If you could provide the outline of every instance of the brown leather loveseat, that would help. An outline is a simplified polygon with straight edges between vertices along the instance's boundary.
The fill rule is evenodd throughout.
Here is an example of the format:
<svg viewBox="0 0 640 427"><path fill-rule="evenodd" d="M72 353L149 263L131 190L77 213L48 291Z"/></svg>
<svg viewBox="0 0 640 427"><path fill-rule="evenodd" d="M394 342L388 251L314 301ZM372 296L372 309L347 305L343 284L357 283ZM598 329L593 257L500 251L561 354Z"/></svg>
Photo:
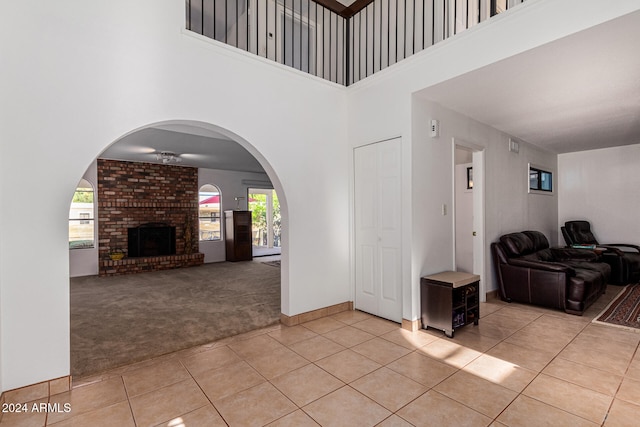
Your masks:
<svg viewBox="0 0 640 427"><path fill-rule="evenodd" d="M501 298L505 301L527 303L553 308L561 309L571 314L581 315L605 291L611 270L609 265L599 261L599 257L594 251L568 248L550 248L547 238L542 233L535 231L525 231L501 236L499 242L494 242L491 246Z"/></svg>

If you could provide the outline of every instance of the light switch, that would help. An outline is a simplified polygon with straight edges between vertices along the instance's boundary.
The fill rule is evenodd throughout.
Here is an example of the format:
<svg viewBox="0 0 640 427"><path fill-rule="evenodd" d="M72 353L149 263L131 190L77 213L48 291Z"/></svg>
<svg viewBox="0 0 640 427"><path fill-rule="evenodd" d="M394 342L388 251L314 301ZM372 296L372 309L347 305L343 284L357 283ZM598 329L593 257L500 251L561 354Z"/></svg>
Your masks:
<svg viewBox="0 0 640 427"><path fill-rule="evenodd" d="M434 138L439 136L439 121L434 119L433 118L430 122L430 135L433 139Z"/></svg>
<svg viewBox="0 0 640 427"><path fill-rule="evenodd" d="M510 138L509 141L509 150L510 152L519 153L519 143L516 141Z"/></svg>

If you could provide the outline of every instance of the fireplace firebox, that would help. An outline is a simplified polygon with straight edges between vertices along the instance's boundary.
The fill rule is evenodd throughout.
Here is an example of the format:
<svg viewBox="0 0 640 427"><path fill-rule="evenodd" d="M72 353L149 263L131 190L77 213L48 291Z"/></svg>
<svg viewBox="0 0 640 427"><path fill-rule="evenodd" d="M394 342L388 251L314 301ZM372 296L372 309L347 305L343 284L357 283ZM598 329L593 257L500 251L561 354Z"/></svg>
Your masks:
<svg viewBox="0 0 640 427"><path fill-rule="evenodd" d="M164 223L147 223L136 227L128 228L128 257L142 257L172 255L176 254L176 228Z"/></svg>

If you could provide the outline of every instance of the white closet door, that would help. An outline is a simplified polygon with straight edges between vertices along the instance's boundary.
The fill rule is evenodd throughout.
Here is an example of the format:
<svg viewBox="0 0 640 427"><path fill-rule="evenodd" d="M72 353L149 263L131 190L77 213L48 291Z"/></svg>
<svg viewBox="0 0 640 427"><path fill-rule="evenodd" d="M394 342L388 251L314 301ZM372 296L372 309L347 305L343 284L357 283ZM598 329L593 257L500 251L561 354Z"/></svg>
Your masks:
<svg viewBox="0 0 640 427"><path fill-rule="evenodd" d="M355 149L355 243L356 284L355 307L360 310L398 322L402 320L401 221L401 141L399 138L362 147Z"/></svg>

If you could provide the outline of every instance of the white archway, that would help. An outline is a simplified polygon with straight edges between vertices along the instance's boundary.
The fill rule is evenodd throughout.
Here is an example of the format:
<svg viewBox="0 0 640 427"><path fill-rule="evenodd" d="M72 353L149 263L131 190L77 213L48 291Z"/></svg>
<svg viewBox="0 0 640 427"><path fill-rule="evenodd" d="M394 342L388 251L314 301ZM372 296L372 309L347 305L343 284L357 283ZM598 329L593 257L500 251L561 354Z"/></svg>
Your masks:
<svg viewBox="0 0 640 427"><path fill-rule="evenodd" d="M238 144L248 151L260 164L264 170L278 195L281 208L282 233L281 238L282 256L281 271L281 312L285 313L289 302L289 276L288 272L289 258L288 220L289 218L288 211L287 196L278 175L270 163L255 146L232 131L217 125L194 120L169 120L165 121L152 123L135 129L123 135L108 146L113 146L126 137L132 135L145 129L154 128L168 129L177 132L205 136L218 137L221 135L227 139ZM100 156L101 152L96 158Z"/></svg>
<svg viewBox="0 0 640 427"><path fill-rule="evenodd" d="M280 193L282 202L282 212L283 234L282 239L283 251L282 258L286 257L288 253L288 243L286 230L287 224L286 196L279 182L272 169L263 157L258 161L263 167L273 186ZM223 131L225 135L232 135L227 138L231 141L235 136L233 133L227 132L218 127L199 123L198 127L186 122L182 121L178 123L173 122L171 126L173 128L178 129L182 132L196 132L202 136L208 136L209 129L216 129L211 131L211 135L219 136ZM288 270L282 266L279 270L280 280L280 313L284 312L282 308L288 294ZM139 128L114 141L109 147L112 147L122 142L123 138L133 135L146 129L153 128L157 126L167 127L167 121L160 124L153 124ZM254 147L245 141L241 140L243 144L237 143L245 147L250 148L252 152L257 152ZM96 176L95 180L97 183L98 168L95 167L96 161L89 170L93 172ZM178 137L175 143L175 151L180 153L180 141ZM96 159L103 157L105 150L103 150ZM212 143L211 150L215 152L216 146ZM222 244L224 250L224 241L219 240L216 243ZM98 252L94 250L94 257L98 258ZM232 209L236 206L227 205L227 209ZM247 187L251 184L243 182L242 185ZM126 159L117 159L113 158L113 160L128 160ZM282 262L283 265L289 265L285 262ZM268 169L272 173L267 173ZM218 194L222 193L218 189ZM97 216L101 216L99 211ZM197 187L200 188L200 182ZM94 274L98 274L97 270Z"/></svg>

